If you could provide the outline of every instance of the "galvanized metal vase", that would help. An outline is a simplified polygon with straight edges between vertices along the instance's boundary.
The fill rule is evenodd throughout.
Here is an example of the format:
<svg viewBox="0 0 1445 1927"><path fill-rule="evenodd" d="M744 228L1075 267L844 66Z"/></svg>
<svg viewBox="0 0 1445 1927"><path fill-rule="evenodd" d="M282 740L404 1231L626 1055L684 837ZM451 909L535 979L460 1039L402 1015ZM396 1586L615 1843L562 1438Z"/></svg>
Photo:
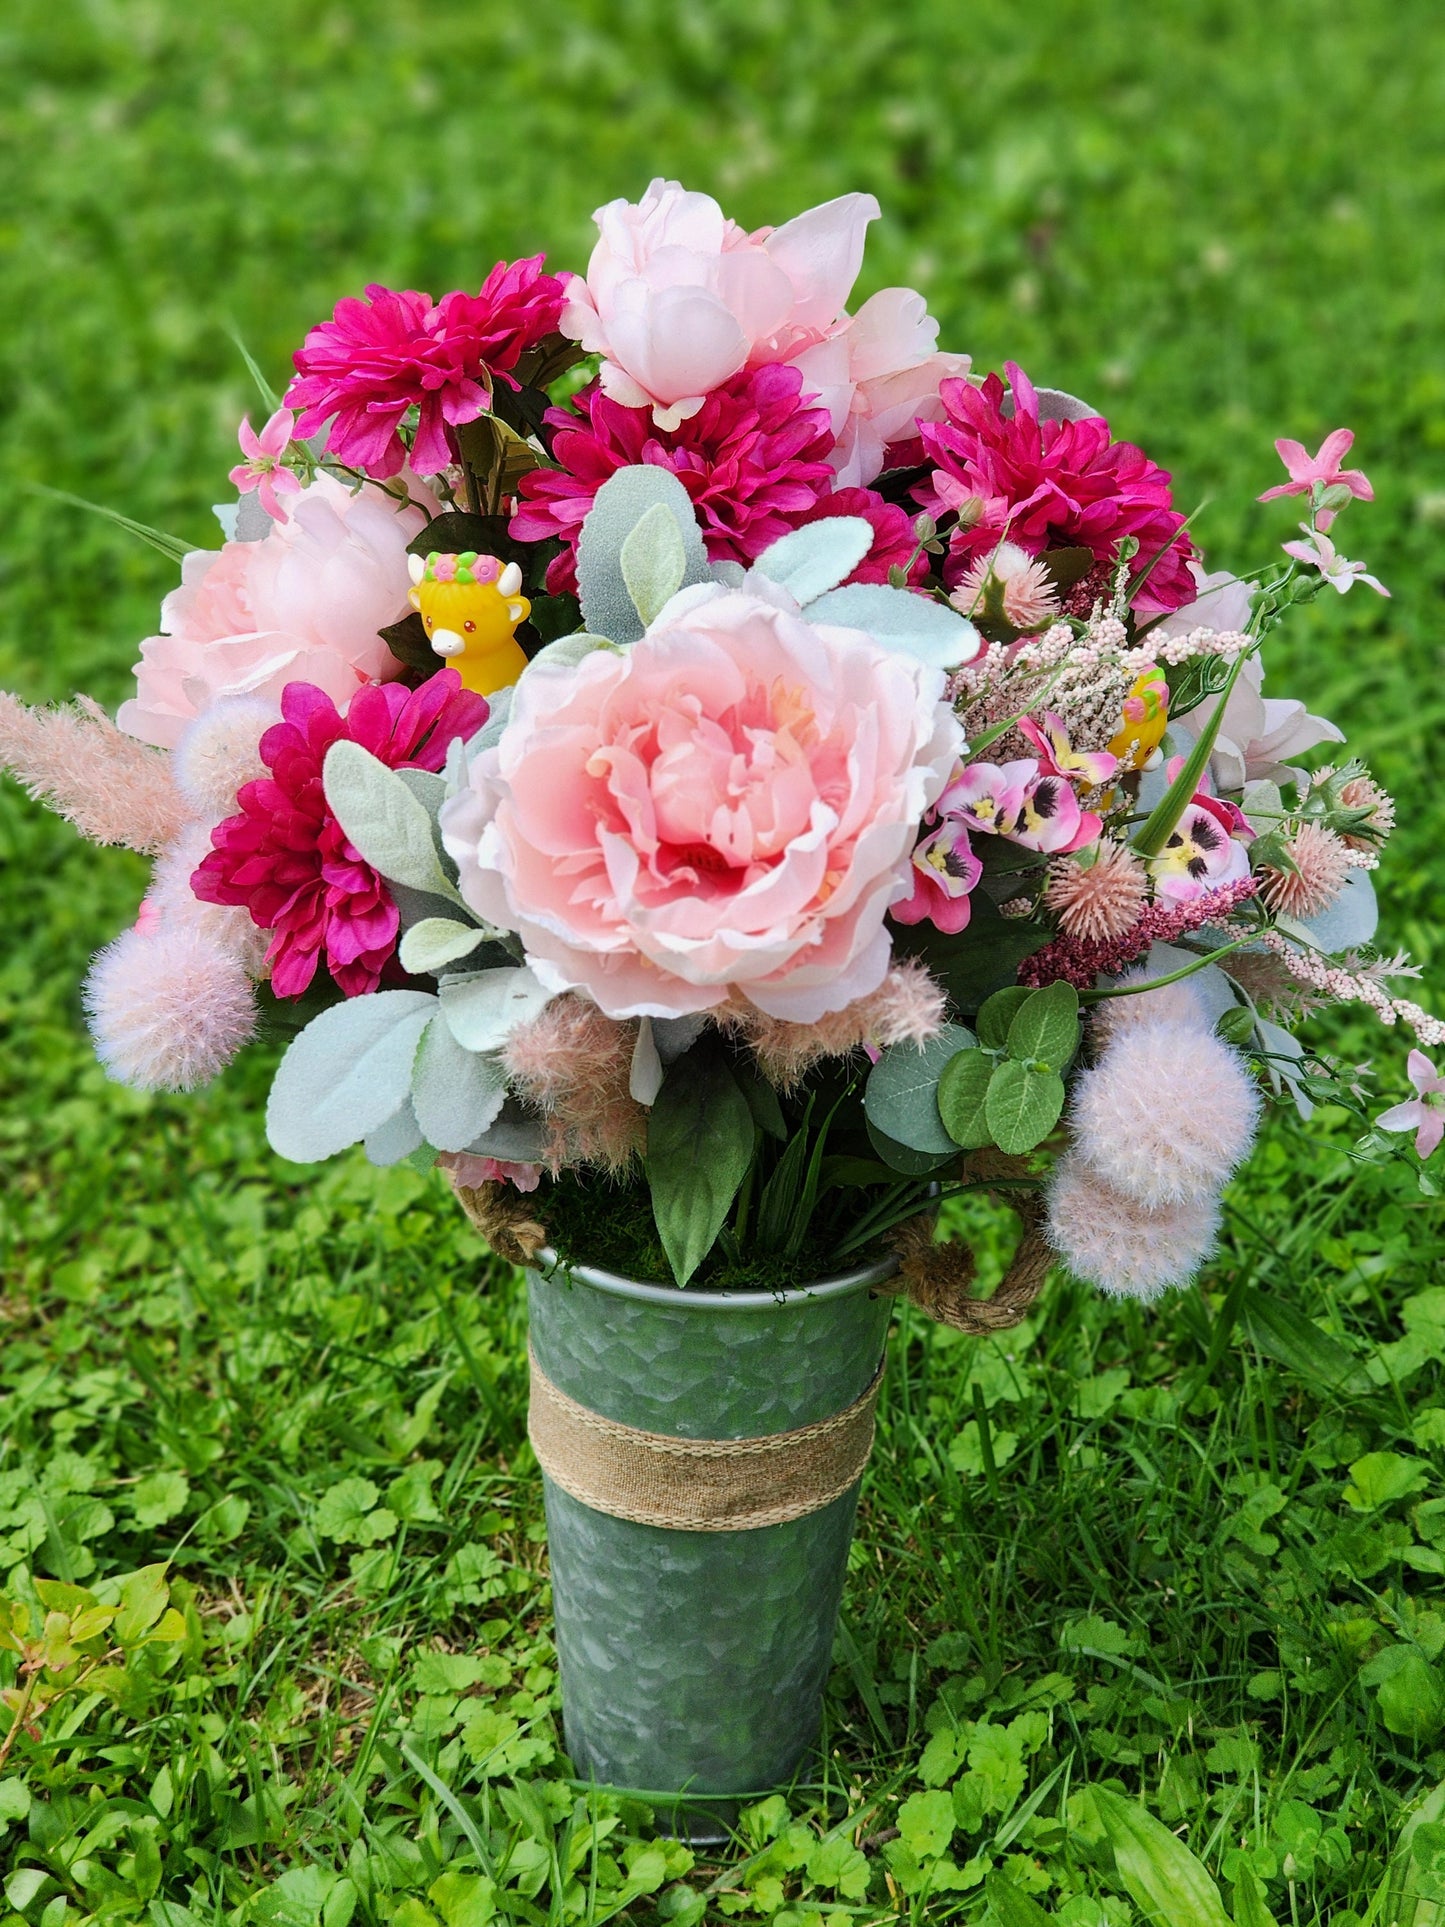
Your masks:
<svg viewBox="0 0 1445 1927"><path fill-rule="evenodd" d="M652 1795L660 1823L700 1839L725 1837L741 1796L760 1794L790 1778L815 1743L856 1508L858 1485L801 1519L739 1531L668 1530L595 1511L544 1477L566 1745L580 1777ZM545 1252L527 1278L532 1349L537 1366L561 1393L620 1425L687 1439L744 1439L779 1434L829 1418L859 1399L879 1370L891 1301L874 1293L897 1269L892 1258L800 1290L719 1294L644 1284L593 1268L556 1269Z"/></svg>

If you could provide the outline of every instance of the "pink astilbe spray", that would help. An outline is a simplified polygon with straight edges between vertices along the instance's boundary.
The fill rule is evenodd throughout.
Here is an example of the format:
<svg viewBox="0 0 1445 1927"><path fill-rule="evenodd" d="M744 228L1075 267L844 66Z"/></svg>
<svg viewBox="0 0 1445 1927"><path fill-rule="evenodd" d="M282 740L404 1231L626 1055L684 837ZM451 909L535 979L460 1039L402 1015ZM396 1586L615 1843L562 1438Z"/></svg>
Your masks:
<svg viewBox="0 0 1445 1927"><path fill-rule="evenodd" d="M646 1112L630 1093L631 1064L638 1026L606 1017L588 998L572 994L553 999L531 1022L514 1029L502 1050L501 1060L515 1095L542 1111L550 1126L548 1165L554 1172L571 1163L591 1163L616 1174L628 1169L645 1144Z"/></svg>
<svg viewBox="0 0 1445 1927"><path fill-rule="evenodd" d="M1091 989L1099 975L1119 975L1148 951L1155 942L1171 943L1208 925L1218 924L1258 891L1257 878L1242 878L1186 903L1152 903L1124 933L1111 940L1096 940L1060 936L1026 959L1019 969L1018 982L1029 987L1041 987L1056 981L1067 981L1080 990Z"/></svg>
<svg viewBox="0 0 1445 1927"><path fill-rule="evenodd" d="M916 959L893 964L878 990L809 1025L767 1017L750 1006L726 1014L725 1021L748 1043L767 1079L784 1092L796 1088L808 1071L825 1058L844 1056L861 1047L879 1049L908 1041L921 1047L941 1030L946 1016L946 994Z"/></svg>
<svg viewBox="0 0 1445 1927"><path fill-rule="evenodd" d="M174 782L168 756L119 731L100 706L84 695L71 704L47 710L29 707L8 692L0 691L0 768L7 768L31 795L65 818L87 839L100 845L121 845L150 854L162 849L180 830L190 813Z"/></svg>
<svg viewBox="0 0 1445 1927"><path fill-rule="evenodd" d="M254 1032L256 1012L250 979L239 956L190 923L170 924L161 919L151 928L133 927L96 955L82 993L97 1054L108 1075L118 1082L142 1090L188 1091L214 1078Z"/></svg>
<svg viewBox="0 0 1445 1927"><path fill-rule="evenodd" d="M1098 1062L1077 1077L1069 1113L1078 1156L1102 1182L1152 1208L1208 1198L1218 1191L1251 1148L1261 1101L1242 1056L1209 1030L1193 1023L1153 1022L1129 1026L1111 1038Z"/></svg>
<svg viewBox="0 0 1445 1927"><path fill-rule="evenodd" d="M1214 1245L1221 1216L1217 1193L1152 1208L1106 1184L1076 1150L1066 1154L1055 1167L1047 1193L1045 1230L1049 1243L1072 1272L1109 1294L1152 1300L1167 1290L1188 1284Z"/></svg>

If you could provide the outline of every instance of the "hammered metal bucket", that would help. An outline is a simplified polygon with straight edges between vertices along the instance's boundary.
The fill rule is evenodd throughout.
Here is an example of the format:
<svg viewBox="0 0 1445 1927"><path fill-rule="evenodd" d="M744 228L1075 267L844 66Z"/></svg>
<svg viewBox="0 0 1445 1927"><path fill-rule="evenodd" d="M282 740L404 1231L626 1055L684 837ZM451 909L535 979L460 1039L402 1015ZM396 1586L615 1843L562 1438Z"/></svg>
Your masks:
<svg viewBox="0 0 1445 1927"><path fill-rule="evenodd" d="M725 1838L742 1796L764 1793L791 1777L815 1744L856 1509L858 1484L820 1510L789 1522L740 1531L673 1530L595 1512L543 1477L567 1749L581 1778L649 1795L662 1825L698 1840ZM735 1439L775 1435L828 1418L859 1399L878 1371L891 1304L873 1291L897 1270L892 1259L789 1293L709 1293L643 1284L592 1268L553 1269L543 1252L543 1269L527 1273L531 1340L538 1367L562 1392L606 1418L647 1431L688 1438Z"/></svg>

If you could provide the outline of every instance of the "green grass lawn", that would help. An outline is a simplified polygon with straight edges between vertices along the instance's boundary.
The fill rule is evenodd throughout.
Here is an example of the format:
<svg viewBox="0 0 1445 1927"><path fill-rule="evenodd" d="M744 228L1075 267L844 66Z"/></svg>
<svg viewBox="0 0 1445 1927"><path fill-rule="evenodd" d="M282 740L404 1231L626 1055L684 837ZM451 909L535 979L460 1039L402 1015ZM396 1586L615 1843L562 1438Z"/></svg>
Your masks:
<svg viewBox="0 0 1445 1927"><path fill-rule="evenodd" d="M138 1655L120 1705L85 1689L56 1705L0 1772L1 1923L429 1923L772 1920L777 1927L886 1921L1261 1923L1436 1921L1445 1880L1445 1215L1397 1169L1352 1164L1348 1120L1277 1121L1232 1197L1226 1240L1201 1289L1144 1312L1057 1282L1017 1334L981 1343L899 1316L814 1777L749 1811L738 1849L711 1859L654 1843L645 1810L578 1791L560 1749L539 1479L525 1439L523 1300L434 1181L348 1159L318 1170L280 1165L262 1140L263 1049L196 1101L147 1100L108 1086L88 1053L76 991L89 953L131 917L145 874L137 858L84 849L9 786L1 800L1 1582L23 1599L32 1574L86 1586L165 1560L183 1637ZM594 204L676 173L755 225L856 187L881 199L864 282L924 287L952 345L1093 398L1172 469L1213 561L1252 565L1288 532L1288 513L1252 501L1277 475L1271 440L1351 424L1379 500L1348 517L1348 539L1395 591L1314 607L1276 650L1271 681L1341 721L1401 801L1382 934L1441 975L1445 479L1445 33L1429 0L1210 5L860 6L849 0L552 0L510 9L491 1L10 0L0 19L0 683L41 699L85 688L114 703L173 568L114 529L23 491L40 478L207 544L248 385L228 325L279 382L305 328L368 278L443 291L537 246L580 266ZM1337 1020L1318 1034L1400 1095L1404 1042ZM981 1213L973 1227L997 1276L1007 1227Z"/></svg>

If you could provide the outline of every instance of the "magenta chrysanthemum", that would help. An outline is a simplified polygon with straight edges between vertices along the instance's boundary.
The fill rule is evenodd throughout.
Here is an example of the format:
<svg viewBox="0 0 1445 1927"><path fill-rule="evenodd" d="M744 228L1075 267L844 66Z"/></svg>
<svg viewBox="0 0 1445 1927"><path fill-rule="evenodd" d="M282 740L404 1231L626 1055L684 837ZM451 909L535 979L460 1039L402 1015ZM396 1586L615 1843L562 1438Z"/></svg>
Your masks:
<svg viewBox="0 0 1445 1927"><path fill-rule="evenodd" d="M522 542L561 538L566 546L549 567L546 586L551 594L576 591L575 546L582 523L603 483L622 467L645 464L671 469L686 488L699 519L709 560L748 563L807 516L821 498L829 497L835 475L827 459L835 444L827 409L802 402L802 374L791 365L770 365L730 378L708 396L698 411L671 430L656 429L650 409L622 406L593 386L576 398L581 415L565 409L549 409L545 421L554 432L552 454L559 468L535 470L520 482L521 501L509 529Z"/></svg>
<svg viewBox="0 0 1445 1927"><path fill-rule="evenodd" d="M302 411L294 433L307 438L331 420L327 448L338 460L380 479L397 473L409 456L398 429L408 409L417 407L421 413L408 460L416 474L434 475L456 458L448 430L474 420L489 408L492 377L508 377L523 353L557 328L563 300L562 282L542 271L542 254L513 263L498 262L474 297L453 291L434 304L429 294L369 284L365 300L349 296L338 304L330 321L313 328L294 357L297 373L286 395L288 405Z"/></svg>
<svg viewBox="0 0 1445 1927"><path fill-rule="evenodd" d="M212 831L212 849L192 875L192 890L201 901L245 906L256 926L275 932L267 953L273 991L280 997L298 997L308 988L321 961L346 996L374 991L398 941L398 909L382 879L349 843L325 798L321 772L326 752L337 739L355 741L388 766L440 770L450 741L475 734L487 717L486 700L462 689L458 672L447 667L413 692L398 684L364 686L351 700L344 719L323 691L302 682L287 685L281 697L282 719L261 738L260 755L271 776L245 784L237 798L241 808Z"/></svg>
<svg viewBox="0 0 1445 1927"><path fill-rule="evenodd" d="M973 559L994 549L1004 537L1033 556L1058 547L1088 547L1099 563L1110 561L1120 537L1134 536L1140 545L1131 573L1150 571L1134 605L1143 613L1169 612L1194 600L1198 588L1186 564L1193 552L1181 516L1172 506L1169 475L1133 444L1112 441L1104 418L1040 422L1036 391L1021 369L1006 363L1013 413L1004 414L1005 386L995 373L979 388L960 378L941 383L944 422L920 422L919 431L934 472L914 492L932 514L959 513L944 573L950 588L961 579Z"/></svg>

